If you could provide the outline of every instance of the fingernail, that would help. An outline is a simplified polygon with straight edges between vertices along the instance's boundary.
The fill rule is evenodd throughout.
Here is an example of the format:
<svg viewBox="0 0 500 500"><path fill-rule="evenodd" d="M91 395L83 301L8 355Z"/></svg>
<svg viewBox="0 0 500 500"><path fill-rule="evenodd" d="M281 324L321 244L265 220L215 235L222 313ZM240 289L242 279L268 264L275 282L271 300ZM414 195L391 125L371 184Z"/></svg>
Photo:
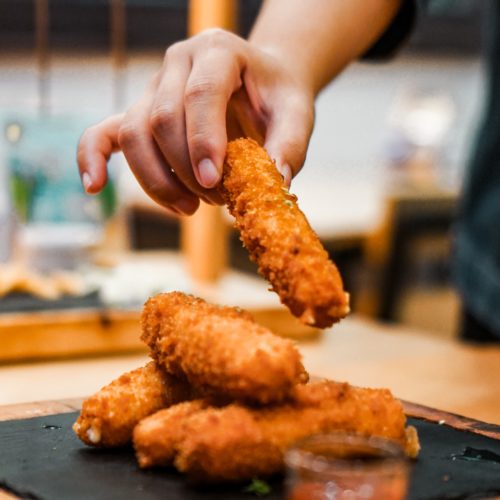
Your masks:
<svg viewBox="0 0 500 500"><path fill-rule="evenodd" d="M83 186L86 192L89 192L92 186L92 180L90 176L87 172L84 172L81 178Z"/></svg>
<svg viewBox="0 0 500 500"><path fill-rule="evenodd" d="M214 164L210 159L206 158L199 162L198 167L198 171L199 181L201 185L207 188L211 188L215 186L219 181L220 177L219 172Z"/></svg>
<svg viewBox="0 0 500 500"><path fill-rule="evenodd" d="M292 176L292 172L290 167L288 164L284 164L280 166L279 165L278 170L282 176L284 184L288 187L290 187Z"/></svg>

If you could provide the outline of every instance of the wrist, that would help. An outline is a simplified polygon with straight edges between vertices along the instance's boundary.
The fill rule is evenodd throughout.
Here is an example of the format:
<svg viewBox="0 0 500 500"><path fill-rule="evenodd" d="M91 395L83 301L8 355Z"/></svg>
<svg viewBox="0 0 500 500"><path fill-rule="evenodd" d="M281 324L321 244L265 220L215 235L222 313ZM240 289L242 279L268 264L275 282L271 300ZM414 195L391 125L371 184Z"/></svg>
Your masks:
<svg viewBox="0 0 500 500"><path fill-rule="evenodd" d="M281 68L283 74L286 75L291 84L313 100L317 94L316 85L308 64L297 60L291 52L291 51L278 44L256 42L250 38L249 42L252 47L272 60L273 66Z"/></svg>

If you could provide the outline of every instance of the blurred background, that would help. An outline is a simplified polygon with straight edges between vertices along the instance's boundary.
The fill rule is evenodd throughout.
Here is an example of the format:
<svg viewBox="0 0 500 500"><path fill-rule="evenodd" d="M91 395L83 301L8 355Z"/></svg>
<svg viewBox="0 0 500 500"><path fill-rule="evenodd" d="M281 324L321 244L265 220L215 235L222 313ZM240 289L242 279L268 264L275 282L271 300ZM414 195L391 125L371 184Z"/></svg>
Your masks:
<svg viewBox="0 0 500 500"><path fill-rule="evenodd" d="M159 66L167 46L188 36L189 2L180 0L0 0L0 300L0 331L4 327L3 356L6 362L120 351L135 348L137 312L147 296L162 290L195 291L225 302L239 302L264 311L279 307L258 278L226 214L210 235L228 242L227 249L215 250L223 268L197 271L182 256L198 241L203 249L203 221L188 226L154 205L142 194L120 155L112 157L108 189L95 198L82 194L75 159L77 139L86 126L131 105L141 94L150 77ZM456 337L460 306L450 278L451 234L463 175L481 109L483 93L482 37L487 1L423 1L416 29L396 58L380 63L361 62L354 64L323 91L317 102L316 124L304 168L291 185L301 207L340 268L352 297L353 312L359 317L409 326L440 338ZM116 343L86 334L87 343L65 339L53 323L64 317L75 330L117 322L121 327ZM246 36L262 3L255 0L243 0L231 11L234 30ZM58 312L58 320L44 318L45 332L54 332L54 337L44 338L26 318L47 310ZM302 335L314 335L288 322L282 329ZM81 316L63 316L76 308ZM103 319L102 310L112 311Z"/></svg>

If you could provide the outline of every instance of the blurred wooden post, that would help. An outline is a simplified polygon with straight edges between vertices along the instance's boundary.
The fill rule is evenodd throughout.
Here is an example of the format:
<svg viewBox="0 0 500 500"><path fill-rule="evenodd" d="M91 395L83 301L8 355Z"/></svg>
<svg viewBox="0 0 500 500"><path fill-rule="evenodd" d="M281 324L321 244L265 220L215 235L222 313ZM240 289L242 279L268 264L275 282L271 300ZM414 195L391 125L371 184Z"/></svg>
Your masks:
<svg viewBox="0 0 500 500"><path fill-rule="evenodd" d="M191 36L194 35L206 29L216 27L222 28L228 30L234 31L236 27L237 9L237 0L189 0L188 34Z"/></svg>
<svg viewBox="0 0 500 500"><path fill-rule="evenodd" d="M182 220L182 250L185 256L189 273L194 280L201 282L215 282L222 274L226 266L228 254L227 228L221 207L208 205L202 202L200 207L194 215ZM189 7L188 32L190 36L209 28L218 27L230 30L234 30L236 26L236 20L237 4L236 0L190 0Z"/></svg>
<svg viewBox="0 0 500 500"><path fill-rule="evenodd" d="M49 81L48 79L49 65L49 0L35 0L34 10L35 32L35 50L37 63L38 83L38 107L40 113L47 113L49 106L48 100L49 88Z"/></svg>
<svg viewBox="0 0 500 500"><path fill-rule="evenodd" d="M124 0L110 0L110 29L111 55L113 67L113 77L114 107L114 112L122 112L125 104L125 79L126 51L126 14Z"/></svg>

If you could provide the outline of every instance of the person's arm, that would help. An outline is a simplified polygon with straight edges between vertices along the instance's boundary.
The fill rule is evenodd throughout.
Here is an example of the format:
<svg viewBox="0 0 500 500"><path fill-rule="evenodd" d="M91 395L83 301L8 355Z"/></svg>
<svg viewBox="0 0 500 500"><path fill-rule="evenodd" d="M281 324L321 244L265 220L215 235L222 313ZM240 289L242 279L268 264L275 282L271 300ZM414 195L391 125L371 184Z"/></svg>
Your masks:
<svg viewBox="0 0 500 500"><path fill-rule="evenodd" d="M365 52L383 32L398 11L401 0L266 0L249 42L223 30L209 30L167 49L162 67L137 103L125 114L112 117L85 131L79 144L78 161L84 187L90 193L99 192L107 182L106 163L113 152L121 149L138 181L149 196L162 205L178 213L191 214L198 208L199 198L218 204L222 201L215 188L220 180L228 137L227 124L228 104L233 117L231 123L245 135L251 129L259 137L287 181L302 168L313 124L314 98L318 91L344 67Z"/></svg>
<svg viewBox="0 0 500 500"><path fill-rule="evenodd" d="M401 0L266 0L249 39L253 46L257 47L274 56L292 72L299 76L315 94L335 77L344 67L367 51L379 38L401 7Z"/></svg>

